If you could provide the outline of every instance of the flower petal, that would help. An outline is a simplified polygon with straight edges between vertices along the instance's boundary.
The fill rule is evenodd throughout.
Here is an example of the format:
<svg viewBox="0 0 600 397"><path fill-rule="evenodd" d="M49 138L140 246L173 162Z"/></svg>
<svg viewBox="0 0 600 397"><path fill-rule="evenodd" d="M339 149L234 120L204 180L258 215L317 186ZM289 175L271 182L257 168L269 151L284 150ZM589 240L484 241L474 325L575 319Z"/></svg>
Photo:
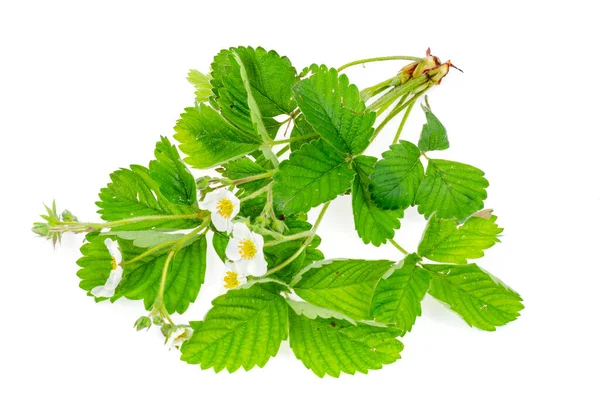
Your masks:
<svg viewBox="0 0 600 397"><path fill-rule="evenodd" d="M229 219L224 218L219 214L216 211L211 213L211 220L213 224L217 230L222 232L231 233L233 226L233 225Z"/></svg>
<svg viewBox="0 0 600 397"><path fill-rule="evenodd" d="M233 237L240 240L248 239L252 239L252 233L246 224L241 222L238 222L233 225Z"/></svg>
<svg viewBox="0 0 600 397"><path fill-rule="evenodd" d="M115 260L118 265L122 262L122 255L118 241L108 238L104 240L104 243L108 250L110 254Z"/></svg>
<svg viewBox="0 0 600 397"><path fill-rule="evenodd" d="M262 253L264 245L264 239L262 235L257 233L252 232L252 237L253 241L255 244L257 251Z"/></svg>
<svg viewBox="0 0 600 397"><path fill-rule="evenodd" d="M233 237L229 241L225 252L227 257L232 261L238 261L242 258L239 252L239 246L241 242L241 239ZM235 266L237 267L238 265L236 262Z"/></svg>
<svg viewBox="0 0 600 397"><path fill-rule="evenodd" d="M261 250L256 255L252 260L248 261L247 267L247 271L250 275L258 277L259 276L263 276L267 271L267 263Z"/></svg>

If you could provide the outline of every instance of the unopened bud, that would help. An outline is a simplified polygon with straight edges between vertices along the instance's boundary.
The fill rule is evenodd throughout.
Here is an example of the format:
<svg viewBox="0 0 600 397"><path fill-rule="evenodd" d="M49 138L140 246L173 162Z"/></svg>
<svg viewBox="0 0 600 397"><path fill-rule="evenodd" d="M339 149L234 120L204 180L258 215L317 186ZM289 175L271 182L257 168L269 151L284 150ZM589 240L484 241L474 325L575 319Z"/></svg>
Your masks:
<svg viewBox="0 0 600 397"><path fill-rule="evenodd" d="M144 329L150 329L152 325L152 321L149 317L145 316L141 316L143 317L138 318L135 323L134 326L138 332Z"/></svg>
<svg viewBox="0 0 600 397"><path fill-rule="evenodd" d="M64 210L61 215L62 221L67 222L78 221L77 217L72 214L69 210Z"/></svg>
<svg viewBox="0 0 600 397"><path fill-rule="evenodd" d="M48 237L50 233L50 229L47 223L45 223L35 222L32 231L37 234L44 237Z"/></svg>

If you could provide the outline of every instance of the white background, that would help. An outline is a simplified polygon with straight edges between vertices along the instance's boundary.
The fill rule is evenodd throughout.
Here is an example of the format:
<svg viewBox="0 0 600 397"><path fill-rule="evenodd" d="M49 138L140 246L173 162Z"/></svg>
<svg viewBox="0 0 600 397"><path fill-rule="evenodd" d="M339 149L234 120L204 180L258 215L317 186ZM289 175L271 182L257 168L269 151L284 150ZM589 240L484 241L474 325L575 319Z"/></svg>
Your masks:
<svg viewBox="0 0 600 397"><path fill-rule="evenodd" d="M425 1L317 1L108 2L3 1L0 6L1 259L0 330L3 396L60 395L113 396L170 394L270 396L283 395L423 395L474 396L566 394L580 396L598 396L598 317L600 168L598 159L599 59L597 39L600 35L594 1L503 1L499 2ZM179 361L178 352L165 349L157 330L137 334L131 324L144 312L140 301L96 304L78 287L76 259L82 236L67 236L58 249L29 232L32 223L52 199L84 220L97 221L94 202L112 170L134 163L147 165L160 134L170 136L181 109L193 103L193 90L184 78L191 67L207 72L213 55L223 48L240 45L262 46L288 56L298 69L315 62L335 66L360 58L388 55L423 55L426 48L464 69L464 75L453 69L440 86L429 92L432 108L448 129L451 149L436 156L473 164L485 170L491 185L486 206L494 209L504 230L502 241L477 262L521 293L526 307L519 320L491 334L473 329L429 297L412 333L406 336L402 360L371 374L319 379L294 358L286 342L264 369L216 374ZM394 248L363 246L353 230L349 196L333 203L320 232L326 257L399 258ZM220 290L221 265L214 255L199 300L181 320L200 319ZM401 66L399 62L348 69L351 80L363 87L389 77ZM414 250L425 223L410 210L396 240ZM425 117L416 108L402 136L415 141ZM380 135L372 154L380 153L392 140L395 125Z"/></svg>

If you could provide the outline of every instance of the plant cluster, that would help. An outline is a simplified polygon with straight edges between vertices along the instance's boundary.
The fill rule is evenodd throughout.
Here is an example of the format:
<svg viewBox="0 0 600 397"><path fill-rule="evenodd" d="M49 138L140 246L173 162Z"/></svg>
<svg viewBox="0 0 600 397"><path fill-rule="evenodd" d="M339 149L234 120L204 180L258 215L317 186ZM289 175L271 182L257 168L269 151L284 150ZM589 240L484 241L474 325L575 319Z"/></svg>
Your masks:
<svg viewBox="0 0 600 397"><path fill-rule="evenodd" d="M195 87L195 104L184 111L176 125L174 137L184 158L166 136L160 139L148 166L133 165L110 174L111 183L100 190L97 204L103 223L80 222L69 210L59 213L54 203L32 231L57 243L66 232L87 234L78 262L80 287L97 301L143 300L147 313L134 323L137 330L159 327L169 345L180 350L182 361L218 371L263 367L287 338L296 357L319 377L365 372L399 360L403 345L398 338L410 331L421 312L421 301L427 293L446 304L470 325L489 332L517 318L523 306L519 295L471 261L498 242L501 230L492 211L483 209L488 182L480 168L431 155L450 147L446 129L432 111L424 93L440 83L453 65L427 53L425 57L381 57L352 62L336 69L314 64L298 72L287 58L262 48L236 47L218 52L207 75L193 69L187 78ZM364 243L378 246L389 243L398 249L398 257L379 260L351 259L327 259L320 249L321 237L316 233L331 201L342 195L351 195L355 230ZM215 299L204 319L179 325L170 316L184 313L197 297L204 280L210 234L212 247L224 263L209 263L223 268L223 285L229 290ZM339 72L353 65L386 60L410 61L396 75L361 91ZM428 220L417 252L410 253L393 239L406 210L413 205ZM417 144L399 138L407 119L421 97L426 121ZM379 158L362 154L392 119L402 117L388 150ZM219 175L194 178L187 165L199 169L216 169ZM308 212L320 206L315 223L308 223Z"/></svg>

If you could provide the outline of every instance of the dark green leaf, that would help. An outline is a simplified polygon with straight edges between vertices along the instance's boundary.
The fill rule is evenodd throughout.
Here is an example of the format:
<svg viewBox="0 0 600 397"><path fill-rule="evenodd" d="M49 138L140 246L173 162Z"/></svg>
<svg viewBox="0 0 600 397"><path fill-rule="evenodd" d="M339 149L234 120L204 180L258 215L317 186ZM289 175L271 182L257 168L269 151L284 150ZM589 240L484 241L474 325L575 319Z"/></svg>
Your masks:
<svg viewBox="0 0 600 397"><path fill-rule="evenodd" d="M294 94L299 106L307 120L322 137L342 153L349 153L354 155L362 153L368 145L373 133L372 127L376 117L375 113L367 109L356 86L350 84L346 75L338 76L336 69L329 69L325 66L317 67L312 67L313 75L306 79L301 81L294 86Z"/></svg>
<svg viewBox="0 0 600 397"><path fill-rule="evenodd" d="M429 107L422 106L425 113L427 122L423 126L420 138L418 144L419 149L423 151L444 150L449 148L449 143L447 133L445 128L436 116L431 111Z"/></svg>
<svg viewBox="0 0 600 397"><path fill-rule="evenodd" d="M524 307L520 296L501 282L474 264L464 265L447 265L424 265L425 269L430 272L432 279L429 293L437 299L448 304L452 310L459 314L469 325L488 331L494 331L497 326L504 325L518 317L520 312Z"/></svg>
<svg viewBox="0 0 600 397"><path fill-rule="evenodd" d="M456 218L461 222L475 212L483 208L483 202L487 196L486 189L489 185L482 171L472 166L452 161L431 159L428 165L426 175L419 188L415 201L418 206L419 213L424 214L427 218L435 211L440 218Z"/></svg>
<svg viewBox="0 0 600 397"><path fill-rule="evenodd" d="M354 173L344 158L328 144L319 139L304 145L298 150L292 153L289 159L282 162L279 171L275 173L274 178L275 183L273 187L274 199L278 210L286 214L291 214L299 212L306 212L310 209L328 201L345 192L351 185Z"/></svg>
<svg viewBox="0 0 600 397"><path fill-rule="evenodd" d="M373 171L373 166L377 160L373 157L365 156L359 156L355 158L354 165L357 175L353 183L352 194L352 206L354 218L355 228L365 244L371 243L376 246L383 244L389 239L394 238L395 230L401 226L398 218L403 217L403 210L385 210L376 206L372 200L369 190L370 176Z"/></svg>
<svg viewBox="0 0 600 397"><path fill-rule="evenodd" d="M290 147L291 151L295 151L299 149L304 144L312 141L318 138L319 136L312 126L306 119L304 115L300 114L294 121L294 126L290 134L290 139L293 139L290 143Z"/></svg>
<svg viewBox="0 0 600 397"><path fill-rule="evenodd" d="M420 158L421 154L418 148L413 144L407 141L401 141L397 144L390 145L390 150L383 153L383 159L376 163L372 175L371 192L375 203L382 208L387 209L405 209L414 204L415 198L420 185L424 177L424 170Z"/></svg>
<svg viewBox="0 0 600 397"><path fill-rule="evenodd" d="M215 232L212 238L213 247L215 251L221 260L225 263L227 259L225 251L228 243L229 239L226 235L218 232Z"/></svg>
<svg viewBox="0 0 600 397"><path fill-rule="evenodd" d="M156 160L151 161L149 167L151 178L155 180L165 198L174 203L189 206L197 207L197 199L195 179L181 160L176 147L172 145L166 137L161 137L161 141L156 144L155 155Z"/></svg>
<svg viewBox="0 0 600 397"><path fill-rule="evenodd" d="M221 173L223 177L233 180L238 180L266 173L267 169L258 164L247 157L244 157L228 162L222 165L222 168L218 168L217 171ZM237 185L237 187L248 193L253 192L263 187L271 181L271 178L265 178Z"/></svg>

